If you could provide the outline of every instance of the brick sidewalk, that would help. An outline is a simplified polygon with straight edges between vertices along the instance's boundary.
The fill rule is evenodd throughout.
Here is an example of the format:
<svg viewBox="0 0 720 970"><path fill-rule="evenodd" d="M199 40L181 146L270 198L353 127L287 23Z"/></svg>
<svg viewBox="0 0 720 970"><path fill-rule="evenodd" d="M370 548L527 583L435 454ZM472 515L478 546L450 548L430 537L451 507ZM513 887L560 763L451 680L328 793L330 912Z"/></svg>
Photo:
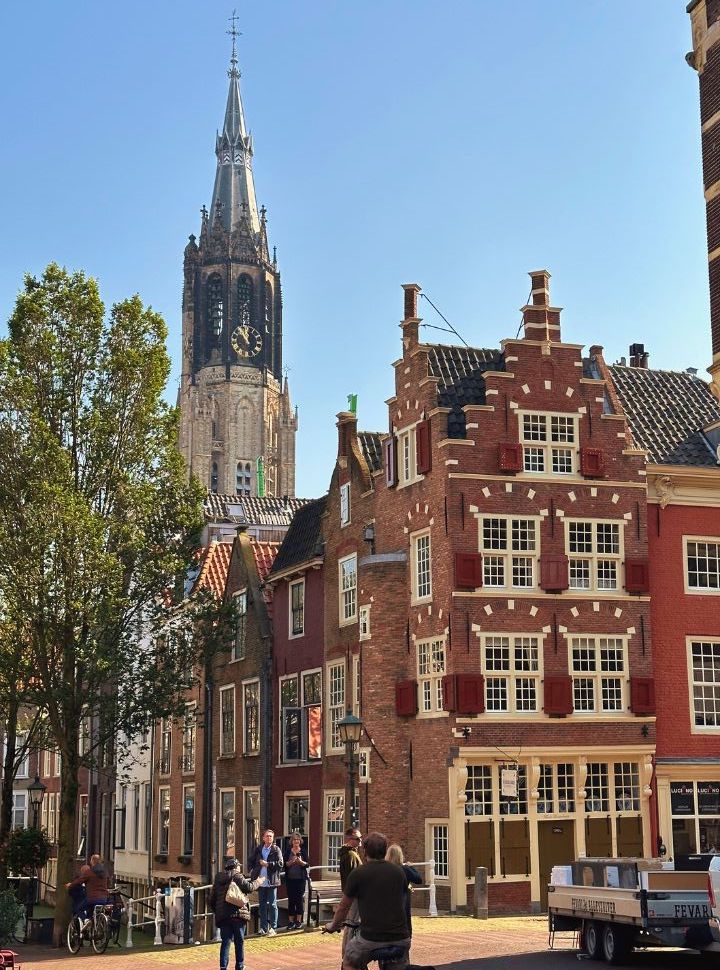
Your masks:
<svg viewBox="0 0 720 970"><path fill-rule="evenodd" d="M414 936L412 959L414 963L442 967L483 958L547 952L547 926L544 918L532 917L494 919L483 921L460 917L431 919L426 917L413 917ZM158 970L170 966L192 967L196 970L218 970L218 944L205 944L192 947L176 946L131 949L111 947L106 954L99 956L86 947L75 958L64 950L35 946L17 947L23 969L59 970L60 963L63 970ZM281 934L274 938L252 937L245 942L245 962L247 970L279 970L287 967L316 970L338 970L340 963L340 935L327 936L316 932ZM231 950L231 970L234 957Z"/></svg>

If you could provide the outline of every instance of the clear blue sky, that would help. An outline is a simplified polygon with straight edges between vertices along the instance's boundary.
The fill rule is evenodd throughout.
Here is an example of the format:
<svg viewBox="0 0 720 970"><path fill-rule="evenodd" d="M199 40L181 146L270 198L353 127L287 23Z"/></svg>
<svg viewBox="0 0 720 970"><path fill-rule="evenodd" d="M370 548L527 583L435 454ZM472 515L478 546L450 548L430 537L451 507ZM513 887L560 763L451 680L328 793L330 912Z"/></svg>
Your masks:
<svg viewBox="0 0 720 970"><path fill-rule="evenodd" d="M378 431L388 426L384 401L394 391L391 363L400 354L401 283L416 280L471 345L492 346L516 332L530 269L551 270L553 302L564 307L563 334L570 341L604 344L608 360L618 359L633 340L646 343L652 367L705 369L711 358L696 74L684 63L691 31L684 0L656 0L651 6L619 0L432 0L304 0L238 4L243 99L254 142L258 201L268 206L269 230L283 275L285 346L292 396L300 411L296 492L307 497L325 492L336 452L335 417L351 391L359 394L359 427ZM175 399L179 363L182 252L189 233L198 232L200 207L210 202L215 167L214 134L224 115L230 42L225 32L234 0L129 0L110 6L87 0L3 0L0 10L0 110L4 232L0 241L0 320L7 321L25 270L38 274L50 259L98 277L106 304L135 292L167 318L174 369L169 397ZM425 329L424 340L452 343L451 336ZM425 320L441 323L425 303Z"/></svg>

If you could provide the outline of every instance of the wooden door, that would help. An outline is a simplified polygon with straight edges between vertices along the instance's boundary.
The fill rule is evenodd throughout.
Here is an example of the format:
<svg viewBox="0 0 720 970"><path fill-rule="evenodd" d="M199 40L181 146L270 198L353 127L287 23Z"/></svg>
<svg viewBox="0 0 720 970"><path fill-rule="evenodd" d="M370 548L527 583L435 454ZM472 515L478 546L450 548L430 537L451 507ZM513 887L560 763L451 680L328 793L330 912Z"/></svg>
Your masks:
<svg viewBox="0 0 720 970"><path fill-rule="evenodd" d="M490 820L467 820L465 827L465 837L466 877L474 879L476 868L481 867L487 868L489 876L495 876L494 829L494 823Z"/></svg>
<svg viewBox="0 0 720 970"><path fill-rule="evenodd" d="M545 820L538 822L539 870L540 890L540 901L542 912L547 910L548 887L553 866L560 865L570 865L575 858L575 842L574 819L563 819L556 821Z"/></svg>
<svg viewBox="0 0 720 970"><path fill-rule="evenodd" d="M500 875L530 875L529 823L527 819L507 819L503 818L500 822Z"/></svg>
<svg viewBox="0 0 720 970"><path fill-rule="evenodd" d="M609 815L605 817L585 817L586 855L591 858L596 857L612 857L612 833Z"/></svg>
<svg viewBox="0 0 720 970"><path fill-rule="evenodd" d="M643 857L643 837L642 816L621 816L616 819L616 829L617 855L621 857Z"/></svg>

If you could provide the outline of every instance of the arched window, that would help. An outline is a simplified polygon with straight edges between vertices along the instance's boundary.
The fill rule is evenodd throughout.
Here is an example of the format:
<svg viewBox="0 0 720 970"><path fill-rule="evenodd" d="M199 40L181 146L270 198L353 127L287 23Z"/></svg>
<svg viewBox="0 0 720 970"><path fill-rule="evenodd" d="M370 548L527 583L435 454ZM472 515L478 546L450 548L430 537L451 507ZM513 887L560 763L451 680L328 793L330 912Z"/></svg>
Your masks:
<svg viewBox="0 0 720 970"><path fill-rule="evenodd" d="M251 493L251 465L249 462L239 461L236 467L236 493L249 496Z"/></svg>
<svg viewBox="0 0 720 970"><path fill-rule="evenodd" d="M223 330L224 322L223 283L219 274L214 274L208 278L206 286L206 296L207 328L208 336L217 343Z"/></svg>
<svg viewBox="0 0 720 970"><path fill-rule="evenodd" d="M271 332L273 313L273 297L272 286L268 283L266 283L265 292L265 328L267 333Z"/></svg>
<svg viewBox="0 0 720 970"><path fill-rule="evenodd" d="M217 494L219 485L219 478L218 463L215 461L213 461L211 466L210 483L210 491L215 494Z"/></svg>
<svg viewBox="0 0 720 970"><path fill-rule="evenodd" d="M248 325L252 322L253 282L250 276L244 274L238 279L237 290L237 323Z"/></svg>

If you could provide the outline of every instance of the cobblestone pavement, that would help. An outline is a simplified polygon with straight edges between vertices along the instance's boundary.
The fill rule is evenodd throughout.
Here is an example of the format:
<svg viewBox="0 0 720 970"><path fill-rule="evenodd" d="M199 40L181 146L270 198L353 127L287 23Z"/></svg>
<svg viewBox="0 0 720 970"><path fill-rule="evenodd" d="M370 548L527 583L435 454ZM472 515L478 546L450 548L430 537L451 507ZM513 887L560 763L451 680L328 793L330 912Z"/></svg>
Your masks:
<svg viewBox="0 0 720 970"><path fill-rule="evenodd" d="M560 949L549 951L546 920L536 917L505 918L482 921L460 917L421 918L413 917L414 936L411 959L416 964L435 967L440 970L569 970L581 966L603 966L592 961L580 964L568 938L559 942ZM36 946L18 947L23 970L61 970L163 970L167 967L188 967L194 970L218 970L218 944L189 947L112 948L101 957L86 948L74 958L64 950ZM340 937L311 932L286 934L281 931L276 938L252 937L245 942L245 970L306 970L340 970ZM626 966L639 970L692 970L709 964L699 955L688 951L656 952L635 953Z"/></svg>

